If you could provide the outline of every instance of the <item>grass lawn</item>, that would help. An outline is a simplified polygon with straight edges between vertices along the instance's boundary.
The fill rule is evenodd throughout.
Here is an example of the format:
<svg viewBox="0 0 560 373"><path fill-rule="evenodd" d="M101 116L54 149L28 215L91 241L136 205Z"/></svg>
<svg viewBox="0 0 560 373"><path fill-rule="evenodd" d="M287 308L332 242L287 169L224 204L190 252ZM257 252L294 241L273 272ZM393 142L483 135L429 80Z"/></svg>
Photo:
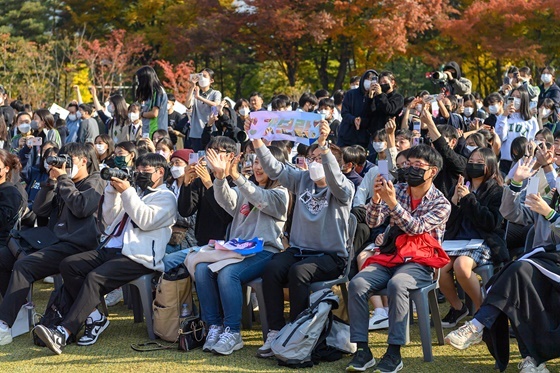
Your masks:
<svg viewBox="0 0 560 373"><path fill-rule="evenodd" d="M47 349L34 346L29 335L17 337L12 344L0 347L0 372L132 372L281 372L293 372L296 370L279 368L274 359L264 360L255 357L256 350L262 343L262 335L258 324L251 330L243 331L244 348L227 357L217 356L197 350L186 353L176 350L166 350L140 353L132 350L129 345L148 341L145 323L134 324L131 311L121 303L111 308L109 317L111 324L94 346L81 347L74 344L65 348L62 355L57 356ZM411 343L402 349L405 372L493 372L494 362L483 343L460 352L449 346L437 346L435 334L432 332L434 361L430 363L423 362L422 352L417 324L411 327ZM386 348L386 331L370 333L370 346L376 358L380 358ZM343 372L351 357L346 357L339 361L332 363L323 363L305 371L312 372ZM39 283L35 286L34 299L40 312L44 310L52 285ZM517 364L520 360L515 340L511 342L512 358L507 372L517 372ZM551 372L560 372L560 358L547 364ZM441 304L441 311L443 315L449 306Z"/></svg>

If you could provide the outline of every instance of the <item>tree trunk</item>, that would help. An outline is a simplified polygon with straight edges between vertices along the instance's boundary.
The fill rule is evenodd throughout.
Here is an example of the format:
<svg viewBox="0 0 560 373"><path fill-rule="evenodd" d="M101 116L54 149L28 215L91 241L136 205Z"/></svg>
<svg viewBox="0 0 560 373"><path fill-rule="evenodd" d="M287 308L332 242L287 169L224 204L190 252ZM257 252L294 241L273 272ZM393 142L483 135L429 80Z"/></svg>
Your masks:
<svg viewBox="0 0 560 373"><path fill-rule="evenodd" d="M341 37L339 45L339 55L338 57L339 65L333 89L335 91L343 88L345 78L348 67L349 62L352 55L352 51L353 47L350 41L348 41L345 37Z"/></svg>

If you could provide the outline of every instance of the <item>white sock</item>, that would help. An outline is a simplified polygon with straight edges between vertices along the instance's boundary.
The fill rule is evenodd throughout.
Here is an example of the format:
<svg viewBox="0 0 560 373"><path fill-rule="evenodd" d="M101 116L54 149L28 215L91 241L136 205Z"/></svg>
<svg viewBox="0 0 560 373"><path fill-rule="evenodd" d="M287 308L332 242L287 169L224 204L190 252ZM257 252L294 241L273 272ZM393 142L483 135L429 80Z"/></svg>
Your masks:
<svg viewBox="0 0 560 373"><path fill-rule="evenodd" d="M91 318L92 322L100 321L102 319L103 315L96 309L87 317Z"/></svg>
<svg viewBox="0 0 560 373"><path fill-rule="evenodd" d="M477 332L480 332L486 327L475 318L473 318L471 322L472 322L473 326L475 327Z"/></svg>
<svg viewBox="0 0 560 373"><path fill-rule="evenodd" d="M389 308L389 307L383 307L383 308L385 311L388 316Z"/></svg>
<svg viewBox="0 0 560 373"><path fill-rule="evenodd" d="M376 308L375 307L374 314L378 316L387 317L387 310L386 312L385 308Z"/></svg>
<svg viewBox="0 0 560 373"><path fill-rule="evenodd" d="M5 321L0 320L0 330L7 331L10 329L7 323L3 322Z"/></svg>
<svg viewBox="0 0 560 373"><path fill-rule="evenodd" d="M67 341L69 337L69 335L65 328L61 326L58 326L57 329L59 332L63 333L63 334L65 337L65 341Z"/></svg>

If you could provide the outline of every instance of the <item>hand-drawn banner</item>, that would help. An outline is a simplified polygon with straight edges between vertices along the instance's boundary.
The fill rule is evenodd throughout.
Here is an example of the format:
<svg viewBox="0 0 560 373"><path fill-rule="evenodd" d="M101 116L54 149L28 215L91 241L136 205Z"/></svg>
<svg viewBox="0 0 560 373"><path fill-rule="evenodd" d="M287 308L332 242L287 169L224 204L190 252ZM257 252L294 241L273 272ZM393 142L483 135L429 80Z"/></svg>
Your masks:
<svg viewBox="0 0 560 373"><path fill-rule="evenodd" d="M319 137L320 131L321 115L316 113L285 111L270 112L266 111L259 111L250 113L251 126L247 136L251 139L263 138L270 141L279 140L288 140L307 145L311 145Z"/></svg>

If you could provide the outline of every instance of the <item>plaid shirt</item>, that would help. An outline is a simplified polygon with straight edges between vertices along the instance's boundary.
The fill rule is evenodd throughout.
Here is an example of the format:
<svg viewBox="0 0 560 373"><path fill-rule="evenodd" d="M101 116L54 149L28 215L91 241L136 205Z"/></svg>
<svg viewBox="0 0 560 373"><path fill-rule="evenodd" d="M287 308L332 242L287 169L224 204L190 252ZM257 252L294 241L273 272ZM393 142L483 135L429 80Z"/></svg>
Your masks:
<svg viewBox="0 0 560 373"><path fill-rule="evenodd" d="M427 232L441 243L444 236L446 223L451 213L451 204L437 188L433 184L416 209L412 211L410 197L407 184L402 183L395 185L396 198L398 203L394 210L390 210L386 203L382 201L378 204L374 203L372 199L366 207L366 222L370 228L376 227L382 224L389 214L391 225L397 224L403 231L409 235L417 235Z"/></svg>

